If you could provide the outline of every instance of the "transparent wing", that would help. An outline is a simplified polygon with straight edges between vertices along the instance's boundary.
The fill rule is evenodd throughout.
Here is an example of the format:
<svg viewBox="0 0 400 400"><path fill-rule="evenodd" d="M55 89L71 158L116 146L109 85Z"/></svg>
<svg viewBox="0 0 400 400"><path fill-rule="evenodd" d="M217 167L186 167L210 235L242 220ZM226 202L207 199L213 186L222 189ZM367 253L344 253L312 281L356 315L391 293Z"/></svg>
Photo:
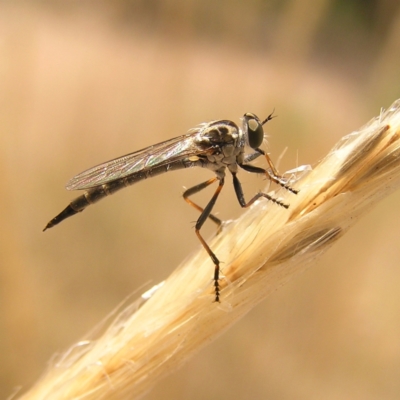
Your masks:
<svg viewBox="0 0 400 400"><path fill-rule="evenodd" d="M100 164L81 173L72 178L66 185L66 190L76 190L87 189L140 172L144 170L148 170L154 167L168 164L175 161L200 154L206 153L210 150L211 146L201 146L196 138L200 133L201 125L186 134L145 148L140 150Z"/></svg>

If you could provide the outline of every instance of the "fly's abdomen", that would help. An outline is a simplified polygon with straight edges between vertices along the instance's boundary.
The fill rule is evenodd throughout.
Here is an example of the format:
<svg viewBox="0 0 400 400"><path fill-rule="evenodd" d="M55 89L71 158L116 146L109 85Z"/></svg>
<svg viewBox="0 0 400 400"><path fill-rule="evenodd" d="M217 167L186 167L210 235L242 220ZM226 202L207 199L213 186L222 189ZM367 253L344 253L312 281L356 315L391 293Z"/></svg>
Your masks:
<svg viewBox="0 0 400 400"><path fill-rule="evenodd" d="M107 196L112 194L126 186L122 179L112 182L96 187L90 189L80 196L71 201L71 203L60 213L55 217L46 225L45 230L54 226L63 221L63 220L80 212L90 205L95 203Z"/></svg>
<svg viewBox="0 0 400 400"><path fill-rule="evenodd" d="M202 161L197 159L196 160L186 159L173 162L167 165L158 166L129 175L103 184L89 189L82 195L76 198L60 213L49 222L44 229L45 230L58 224L67 218L72 216L82 211L88 206L97 202L107 196L113 194L119 190L136 183L142 180L156 176L166 172L186 168L197 166L202 166Z"/></svg>
<svg viewBox="0 0 400 400"><path fill-rule="evenodd" d="M77 213L83 210L85 208L83 208L79 210L75 210L70 204L60 213L50 221L49 222L43 230L44 231L56 225L65 219L76 214ZM84 199L84 195L72 201L75 202L78 200L82 200L83 197Z"/></svg>

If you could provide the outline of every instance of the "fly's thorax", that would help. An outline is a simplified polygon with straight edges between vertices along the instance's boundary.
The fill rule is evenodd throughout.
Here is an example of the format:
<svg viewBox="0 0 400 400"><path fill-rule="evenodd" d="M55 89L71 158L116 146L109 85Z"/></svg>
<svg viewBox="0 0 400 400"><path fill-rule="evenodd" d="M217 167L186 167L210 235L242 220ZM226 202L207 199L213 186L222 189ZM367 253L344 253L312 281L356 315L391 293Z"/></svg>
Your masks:
<svg viewBox="0 0 400 400"><path fill-rule="evenodd" d="M213 121L207 124L199 131L198 140L199 144L220 146L221 147L227 146L234 147L242 146L244 145L241 132L238 127L233 121L225 120L218 121Z"/></svg>
<svg viewBox="0 0 400 400"><path fill-rule="evenodd" d="M242 164L244 163L245 155L244 149L236 156L236 160L237 164Z"/></svg>
<svg viewBox="0 0 400 400"><path fill-rule="evenodd" d="M234 154L227 156L225 156L222 150L214 149L213 153L211 154L206 154L206 157L209 163L213 163L215 164L228 166L233 164L242 163L244 158L244 152L239 149L236 148Z"/></svg>
<svg viewBox="0 0 400 400"><path fill-rule="evenodd" d="M197 139L198 145L210 148L211 145L212 150L208 152L206 156L209 162L222 165L229 165L237 162L237 157L241 155L244 151L245 142L243 133L234 122L227 120L221 120L217 121L213 121L204 126L199 132Z"/></svg>

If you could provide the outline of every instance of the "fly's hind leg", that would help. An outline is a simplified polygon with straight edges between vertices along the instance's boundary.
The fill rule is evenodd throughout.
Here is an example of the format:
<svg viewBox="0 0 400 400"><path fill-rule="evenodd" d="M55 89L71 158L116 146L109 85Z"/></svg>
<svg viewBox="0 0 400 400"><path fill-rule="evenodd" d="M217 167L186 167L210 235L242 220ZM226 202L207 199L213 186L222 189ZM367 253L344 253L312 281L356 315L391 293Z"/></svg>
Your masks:
<svg viewBox="0 0 400 400"><path fill-rule="evenodd" d="M206 206L202 211L196 223L195 228L195 232L198 238L212 260L215 266L214 273L215 303L220 301L220 285L219 287L220 262L214 253L210 248L199 232L207 218L211 218L215 222L212 218L211 212L223 187L224 183L224 179L220 179L219 184L213 196L209 202ZM197 188L199 192L198 186L203 188L216 181L219 178L213 178L208 181L193 188L195 194Z"/></svg>
<svg viewBox="0 0 400 400"><path fill-rule="evenodd" d="M191 196L199 192L218 180L217 179L216 177L215 177L192 187L188 189L183 193L183 197L186 202L197 210L201 213L204 212L204 209L190 199L188 198ZM222 221L218 218L212 214L209 214L208 217L211 220L217 225L217 234L221 233L222 227Z"/></svg>

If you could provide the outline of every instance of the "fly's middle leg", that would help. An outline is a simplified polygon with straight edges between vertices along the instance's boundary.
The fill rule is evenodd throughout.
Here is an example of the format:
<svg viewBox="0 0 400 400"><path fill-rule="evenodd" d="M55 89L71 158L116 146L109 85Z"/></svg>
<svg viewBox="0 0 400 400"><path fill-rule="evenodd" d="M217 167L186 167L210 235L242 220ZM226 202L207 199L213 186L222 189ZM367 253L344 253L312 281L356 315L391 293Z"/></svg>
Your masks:
<svg viewBox="0 0 400 400"><path fill-rule="evenodd" d="M285 208L289 208L289 205L282 202L266 193L260 192L258 193L252 198L247 202L246 202L241 184L239 180L236 175L237 174L232 174L233 176L233 183L236 195L241 207L246 208L250 206L257 200L262 197L266 198L266 199L271 201L280 206Z"/></svg>
<svg viewBox="0 0 400 400"><path fill-rule="evenodd" d="M201 214L204 210L204 209L190 199L188 198L191 196L199 192L207 187L213 183L217 181L218 178L215 177L192 187L188 189L183 193L183 197L186 202L197 210L201 212ZM214 222L217 226L217 234L221 233L222 227L222 221L218 218L212 214L210 213L207 217Z"/></svg>

